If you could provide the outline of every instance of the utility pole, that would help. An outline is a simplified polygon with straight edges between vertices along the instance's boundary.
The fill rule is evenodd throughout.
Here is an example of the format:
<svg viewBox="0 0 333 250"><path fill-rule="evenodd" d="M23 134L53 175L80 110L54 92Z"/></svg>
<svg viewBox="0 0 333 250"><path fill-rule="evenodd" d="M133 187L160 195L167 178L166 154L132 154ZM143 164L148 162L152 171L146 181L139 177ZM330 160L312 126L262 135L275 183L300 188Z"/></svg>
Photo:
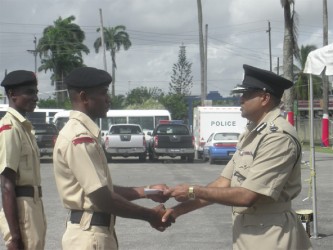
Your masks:
<svg viewBox="0 0 333 250"><path fill-rule="evenodd" d="M204 85L204 43L203 39L202 20L202 9L201 0L197 0L198 14L199 33L199 41L200 57L201 75L201 105L204 106L206 97L204 94L205 90Z"/></svg>
<svg viewBox="0 0 333 250"><path fill-rule="evenodd" d="M325 148L329 146L329 112L329 84L328 77L325 73L327 71L323 71L322 75L323 85L323 110L322 131L322 144ZM327 0L323 0L323 46L329 45L328 44L328 15Z"/></svg>
<svg viewBox="0 0 333 250"><path fill-rule="evenodd" d="M106 53L105 49L104 34L103 18L102 13L102 9L99 9L100 17L100 30L101 40L101 44L103 51L103 58L104 70L107 71Z"/></svg>
<svg viewBox="0 0 333 250"><path fill-rule="evenodd" d="M34 56L34 71L36 75L37 73L37 48L36 50L37 46L37 39L35 35L34 37L34 41L33 39L34 46L34 50L27 50L28 52L33 54Z"/></svg>
<svg viewBox="0 0 333 250"><path fill-rule="evenodd" d="M268 30L265 32L268 32L269 36L269 53L270 67L270 71L272 71L272 62L271 47L271 30L270 21L268 21Z"/></svg>
<svg viewBox="0 0 333 250"><path fill-rule="evenodd" d="M208 24L206 24L205 27L205 49L204 53L205 57L204 66L204 96L206 99L207 93L207 59L208 49L207 51L208 47Z"/></svg>

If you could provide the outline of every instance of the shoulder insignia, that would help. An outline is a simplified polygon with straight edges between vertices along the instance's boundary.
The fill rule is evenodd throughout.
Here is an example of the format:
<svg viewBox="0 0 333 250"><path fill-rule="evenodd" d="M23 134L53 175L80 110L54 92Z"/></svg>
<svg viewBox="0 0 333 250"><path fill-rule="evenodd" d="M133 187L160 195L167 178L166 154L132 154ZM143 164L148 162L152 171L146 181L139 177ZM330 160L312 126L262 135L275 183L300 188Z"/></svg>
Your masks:
<svg viewBox="0 0 333 250"><path fill-rule="evenodd" d="M274 123L275 122L271 122L269 128L271 132L275 132L279 129L278 128Z"/></svg>
<svg viewBox="0 0 333 250"><path fill-rule="evenodd" d="M0 128L0 133L5 130L10 130L12 126L13 125L11 125L7 124L9 125L4 125L1 127Z"/></svg>
<svg viewBox="0 0 333 250"><path fill-rule="evenodd" d="M266 122L261 124L257 127L256 131L258 132L262 132L261 131L266 128L267 124Z"/></svg>
<svg viewBox="0 0 333 250"><path fill-rule="evenodd" d="M75 145L85 143L94 143L95 141L93 138L89 137L80 137L75 139L71 142Z"/></svg>

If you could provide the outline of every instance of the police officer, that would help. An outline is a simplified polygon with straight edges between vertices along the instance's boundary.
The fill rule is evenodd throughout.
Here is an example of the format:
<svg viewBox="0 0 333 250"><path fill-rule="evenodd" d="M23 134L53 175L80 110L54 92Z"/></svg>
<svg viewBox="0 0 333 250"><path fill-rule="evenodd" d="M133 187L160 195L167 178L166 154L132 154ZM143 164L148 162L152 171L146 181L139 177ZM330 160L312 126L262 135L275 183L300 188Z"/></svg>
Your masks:
<svg viewBox="0 0 333 250"><path fill-rule="evenodd" d="M295 130L280 114L279 103L285 89L292 87L292 82L271 72L244 64L244 78L242 84L236 87L233 92L242 94L240 98L241 110L241 115L247 118L249 122L244 133L240 136L236 152L222 172L220 177L205 187L187 184L179 185L165 193L174 196L179 201L186 201L168 210L164 218L171 216L176 217L202 207L215 203L232 206L233 228L233 249L259 250L274 249L312 249L311 244L305 231L295 212L291 209L291 201L301 192L301 147Z"/></svg>
<svg viewBox="0 0 333 250"><path fill-rule="evenodd" d="M38 99L37 79L33 72L22 70L18 70L7 74L1 84L4 88L9 101L9 107L7 112L0 122L0 171L2 198L3 208L0 213L0 229L8 249L20 249L39 250L44 249L46 230L46 223L42 200L39 151L32 129L32 124L25 117L27 112L33 112L36 107Z"/></svg>
<svg viewBox="0 0 333 250"><path fill-rule="evenodd" d="M60 132L54 150L53 157L54 171L57 188L64 207L69 209L69 218L66 229L62 239L62 246L64 250L84 250L97 249L106 249L110 250L119 249L114 228L115 224L115 216L145 220L157 229L162 230L172 222L162 223L162 217L165 212L163 205L150 209L131 203L130 200L144 198L144 187L123 187L113 185L105 154L100 143L101 139L100 128L93 122L98 118L105 117L110 105L110 98L108 94L108 87L112 80L111 76L105 71L89 67L82 67L72 71L65 79L73 109L70 114L69 120ZM152 200L163 202L169 198L164 197L163 194L150 196ZM152 185L151 188L166 189L166 185Z"/></svg>

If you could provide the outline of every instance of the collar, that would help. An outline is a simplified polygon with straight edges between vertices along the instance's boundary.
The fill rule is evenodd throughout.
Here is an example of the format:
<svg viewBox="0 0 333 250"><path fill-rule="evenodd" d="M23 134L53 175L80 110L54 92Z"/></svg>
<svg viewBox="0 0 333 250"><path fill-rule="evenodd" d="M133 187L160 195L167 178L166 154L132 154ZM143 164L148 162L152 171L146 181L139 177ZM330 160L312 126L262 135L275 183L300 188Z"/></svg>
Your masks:
<svg viewBox="0 0 333 250"><path fill-rule="evenodd" d="M20 122L23 123L27 121L27 119L23 116L16 110L14 108L8 107L7 113L8 112L13 116Z"/></svg>
<svg viewBox="0 0 333 250"><path fill-rule="evenodd" d="M30 121L25 118L27 117L25 117L15 109L11 107L8 107L7 112L9 113L16 119L25 127L31 131L32 129L32 125Z"/></svg>
<svg viewBox="0 0 333 250"><path fill-rule="evenodd" d="M94 121L88 116L84 113L79 111L74 110L70 112L70 114L69 118L71 119L75 119L81 122L96 138L98 138L100 133L100 129Z"/></svg>
<svg viewBox="0 0 333 250"><path fill-rule="evenodd" d="M280 108L276 107L266 114L265 116L260 122L257 126L253 127L253 123L251 127L251 123L249 128L251 131L252 132L256 130L259 132L263 130L267 125L267 124L269 125L271 121L273 121L282 114Z"/></svg>

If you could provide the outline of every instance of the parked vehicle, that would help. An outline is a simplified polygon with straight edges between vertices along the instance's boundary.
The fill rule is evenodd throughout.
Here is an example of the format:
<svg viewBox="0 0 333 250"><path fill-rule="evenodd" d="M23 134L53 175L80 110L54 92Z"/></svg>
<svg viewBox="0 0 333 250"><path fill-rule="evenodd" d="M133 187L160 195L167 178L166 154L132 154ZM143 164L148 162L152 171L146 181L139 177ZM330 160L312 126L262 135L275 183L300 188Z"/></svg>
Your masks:
<svg viewBox="0 0 333 250"><path fill-rule="evenodd" d="M201 159L203 152L203 148L208 138L212 133L217 131L222 132L233 132L242 133L245 129L247 122L247 120L241 116L240 107L228 107L208 106L203 107L198 107L194 108L193 119L193 133L195 140L195 148L198 158Z"/></svg>
<svg viewBox="0 0 333 250"><path fill-rule="evenodd" d="M104 147L106 152L107 157L111 160L113 156L120 156L124 157L135 156L139 157L139 161L146 161L147 151L145 136L140 125L136 124L115 124L110 127L109 131L105 137Z"/></svg>
<svg viewBox="0 0 333 250"><path fill-rule="evenodd" d="M209 160L210 164L216 163L214 162L218 160L221 161L229 161L232 157L233 155L236 151L236 145L238 141L239 133L227 132L215 132L210 135L210 136L205 144L203 148L203 158L206 162L207 161Z"/></svg>
<svg viewBox="0 0 333 250"><path fill-rule="evenodd" d="M149 131L152 132L154 128L158 125L160 120L171 120L171 116L169 110L130 110L124 109L126 110L109 110L106 117L102 118L96 120L96 122L99 126L101 130L102 140L103 145L104 143L106 134L107 134L111 125L116 124L139 124L144 132L148 141L149 137L147 134ZM69 118L70 110L66 110L58 113L54 117L53 122L59 130L65 125Z"/></svg>
<svg viewBox="0 0 333 250"><path fill-rule="evenodd" d="M35 136L40 153L40 157L47 156L48 156L52 157L54 146L58 135L58 131L54 124L40 123L34 123L33 126L35 132Z"/></svg>
<svg viewBox="0 0 333 250"><path fill-rule="evenodd" d="M160 124L156 127L151 135L152 137L149 143L148 149L149 155L149 159L153 161L157 160L161 156L168 156L173 158L179 156L180 156L182 160L186 160L193 163L195 150L194 149L194 139L188 127L180 121L160 121Z"/></svg>

